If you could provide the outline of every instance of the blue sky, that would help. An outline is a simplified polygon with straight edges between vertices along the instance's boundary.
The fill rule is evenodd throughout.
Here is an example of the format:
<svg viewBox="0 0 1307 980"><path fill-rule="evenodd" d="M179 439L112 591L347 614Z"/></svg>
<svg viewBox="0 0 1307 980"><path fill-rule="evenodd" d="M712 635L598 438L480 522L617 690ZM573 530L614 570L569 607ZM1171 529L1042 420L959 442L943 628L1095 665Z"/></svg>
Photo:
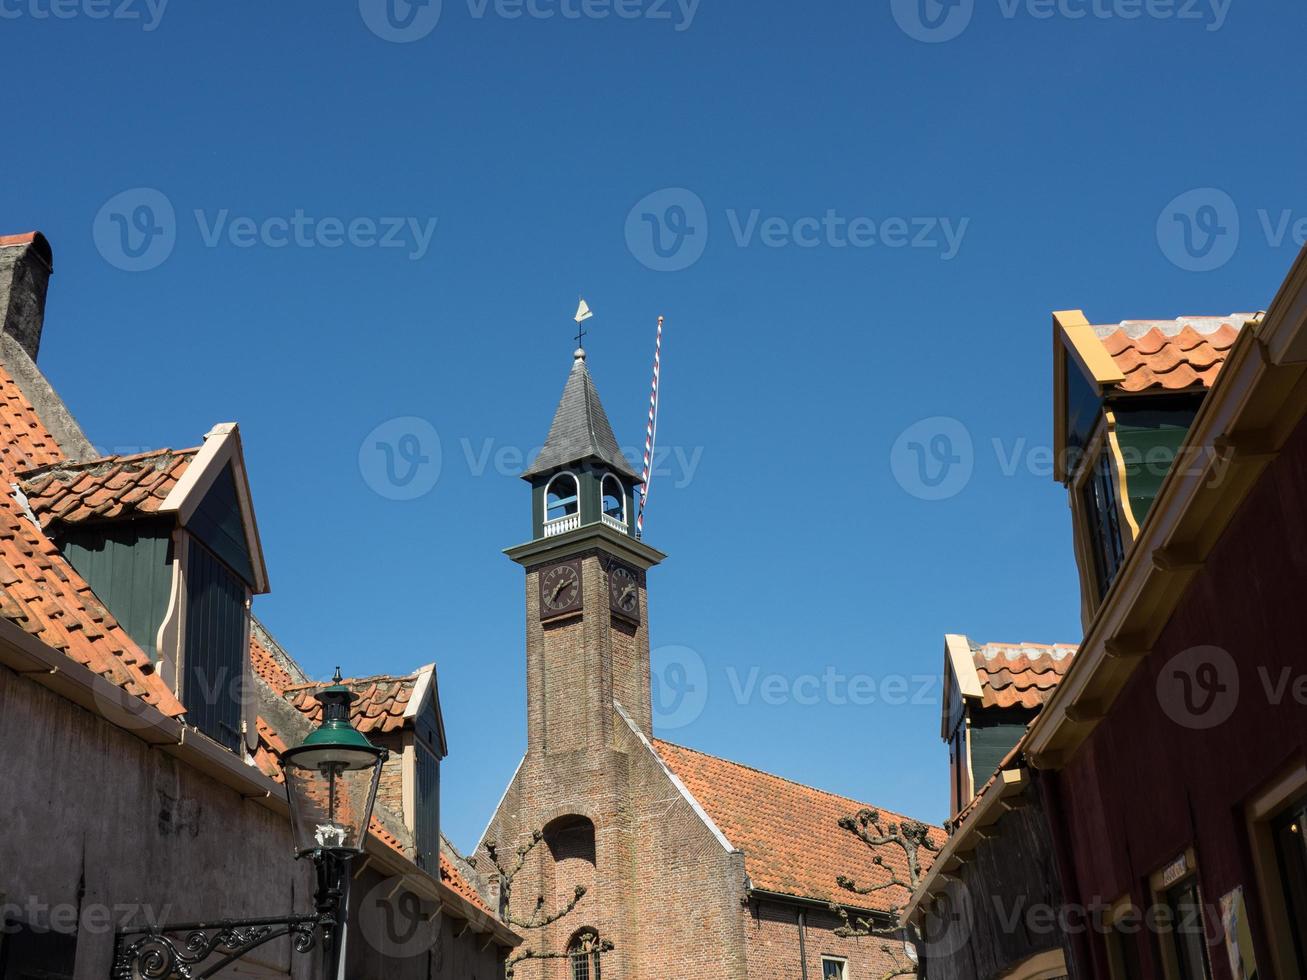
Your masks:
<svg viewBox="0 0 1307 980"><path fill-rule="evenodd" d="M1093 322L1265 308L1292 258L1307 209L1299 70L1307 11L1298 5L1176 0L979 0L921 11L908 0L801 4L761 1L447 0L438 8L358 4L61 0L0 0L0 51L10 85L0 233L43 229L56 252L42 363L95 442L109 452L195 444L214 422L241 423L273 588L255 611L313 674L395 672L437 660L451 752L444 769L444 826L462 848L473 844L524 748L522 571L499 552L529 536L529 491L514 473L544 437L571 360L572 311L581 292L596 312L587 341L591 368L623 445L641 443L656 315L667 316L660 440L669 454L653 486L645 538L671 556L650 578L652 640L664 697L703 677L689 701L665 700L661 736L928 820L947 816L946 752L938 738L938 682L945 631L985 640L1077 641L1078 601L1065 494L1049 477L1051 309L1083 307ZM413 482L391 482L374 447L379 439L422 467Z"/></svg>

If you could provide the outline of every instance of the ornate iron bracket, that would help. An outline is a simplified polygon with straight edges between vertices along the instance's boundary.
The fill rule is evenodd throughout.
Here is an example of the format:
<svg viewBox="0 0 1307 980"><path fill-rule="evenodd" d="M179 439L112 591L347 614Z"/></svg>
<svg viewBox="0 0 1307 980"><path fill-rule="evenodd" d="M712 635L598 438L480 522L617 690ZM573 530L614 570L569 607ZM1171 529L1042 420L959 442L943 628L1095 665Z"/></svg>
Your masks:
<svg viewBox="0 0 1307 980"><path fill-rule="evenodd" d="M280 938L290 936L295 952L308 953L316 947L320 928L329 937L335 919L329 913L183 924L117 931L112 980L206 980L256 948Z"/></svg>
<svg viewBox="0 0 1307 980"><path fill-rule="evenodd" d="M341 948L339 924L347 904L352 853L325 849L311 853L316 873L315 913L309 914L243 919L226 919L205 923L176 924L117 930L112 980L206 980L260 946L287 936L297 953L309 953L316 948L321 934L327 977L336 977Z"/></svg>

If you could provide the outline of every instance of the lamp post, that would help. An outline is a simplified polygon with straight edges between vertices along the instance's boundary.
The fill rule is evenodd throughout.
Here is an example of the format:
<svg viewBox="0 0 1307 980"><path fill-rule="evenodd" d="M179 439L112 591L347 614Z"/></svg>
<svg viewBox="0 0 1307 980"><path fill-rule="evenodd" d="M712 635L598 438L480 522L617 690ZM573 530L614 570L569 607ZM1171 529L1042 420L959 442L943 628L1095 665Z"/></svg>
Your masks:
<svg viewBox="0 0 1307 980"><path fill-rule="evenodd" d="M289 805L296 858L311 858L316 872L315 912L309 914L184 924L118 931L113 980L206 980L256 948L284 936L291 937L295 951L306 954L316 946L320 934L323 946L324 980L341 980L351 861L363 848L387 751L373 744L350 723L350 706L358 697L343 684L338 667L332 685L315 694L323 712L319 726L299 745L281 753L280 760Z"/></svg>

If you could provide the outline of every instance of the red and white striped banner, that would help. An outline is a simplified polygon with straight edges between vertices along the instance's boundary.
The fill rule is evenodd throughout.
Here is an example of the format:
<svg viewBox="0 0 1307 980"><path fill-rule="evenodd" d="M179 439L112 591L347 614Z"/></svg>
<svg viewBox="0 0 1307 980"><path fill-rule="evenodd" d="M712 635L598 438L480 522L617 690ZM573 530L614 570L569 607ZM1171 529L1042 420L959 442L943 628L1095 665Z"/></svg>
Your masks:
<svg viewBox="0 0 1307 980"><path fill-rule="evenodd" d="M656 436L659 395L660 359L661 341L664 317L658 316L652 381L643 462L641 498L637 516L637 536L642 536L645 509L648 501L654 445Z"/></svg>

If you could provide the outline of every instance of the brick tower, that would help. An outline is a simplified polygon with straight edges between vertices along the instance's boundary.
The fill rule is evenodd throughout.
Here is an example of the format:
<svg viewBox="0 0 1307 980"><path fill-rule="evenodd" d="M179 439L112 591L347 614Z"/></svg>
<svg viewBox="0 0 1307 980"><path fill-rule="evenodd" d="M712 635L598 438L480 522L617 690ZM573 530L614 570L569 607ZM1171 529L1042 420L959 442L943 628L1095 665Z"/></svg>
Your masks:
<svg viewBox="0 0 1307 980"><path fill-rule="evenodd" d="M540 895L545 915L567 906L581 885L588 893L572 912L544 930L524 930L528 947L559 952L578 947L591 934L615 945L601 960L604 975L631 976L636 948L635 891L629 879L636 854L629 752L631 729L652 733L646 572L665 557L635 537L636 474L623 456L589 373L584 350L577 351L544 447L523 475L532 487L532 539L505 552L525 569L527 702L527 752L487 835L507 857L535 830L545 835L513 882L511 912L529 919ZM521 965L517 977L571 980L576 966L564 958Z"/></svg>

